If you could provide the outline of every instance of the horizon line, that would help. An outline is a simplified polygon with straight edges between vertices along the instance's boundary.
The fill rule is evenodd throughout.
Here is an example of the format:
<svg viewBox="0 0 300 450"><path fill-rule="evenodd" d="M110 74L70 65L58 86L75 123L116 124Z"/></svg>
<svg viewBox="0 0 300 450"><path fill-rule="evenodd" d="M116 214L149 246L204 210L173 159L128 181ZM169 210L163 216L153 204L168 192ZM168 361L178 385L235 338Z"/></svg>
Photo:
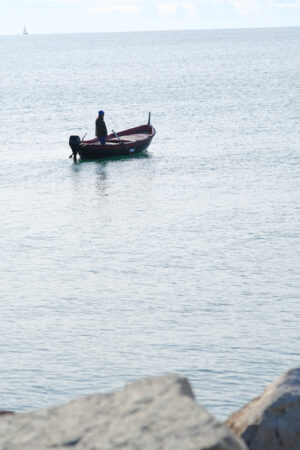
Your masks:
<svg viewBox="0 0 300 450"><path fill-rule="evenodd" d="M28 32L27 36L33 36L44 35L42 36L51 35L61 35L84 34L110 34L133 33L144 33L167 32L175 32L198 31L217 31L250 30L274 29L295 28L300 28L300 25L280 25L276 26L271 26L235 27L213 28L188 28L170 29L136 30L110 31L85 31L63 32L45 32L47 33L40 32L34 33ZM0 37L6 37L25 36L21 31L19 34L0 34Z"/></svg>

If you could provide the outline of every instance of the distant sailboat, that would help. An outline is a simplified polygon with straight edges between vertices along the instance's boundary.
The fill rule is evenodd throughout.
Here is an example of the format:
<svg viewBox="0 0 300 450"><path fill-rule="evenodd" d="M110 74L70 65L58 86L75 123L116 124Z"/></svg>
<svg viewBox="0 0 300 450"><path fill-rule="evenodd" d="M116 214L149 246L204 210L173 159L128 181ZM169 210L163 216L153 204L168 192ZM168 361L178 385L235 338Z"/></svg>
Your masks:
<svg viewBox="0 0 300 450"><path fill-rule="evenodd" d="M26 25L24 26L23 35L27 35L28 34L27 30Z"/></svg>

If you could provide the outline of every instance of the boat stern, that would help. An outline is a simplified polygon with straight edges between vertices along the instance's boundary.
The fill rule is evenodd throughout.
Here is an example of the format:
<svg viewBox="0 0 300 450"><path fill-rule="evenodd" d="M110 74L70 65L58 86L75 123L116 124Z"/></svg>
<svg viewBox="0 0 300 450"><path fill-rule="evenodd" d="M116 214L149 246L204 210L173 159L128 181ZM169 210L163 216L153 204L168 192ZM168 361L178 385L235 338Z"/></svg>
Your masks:
<svg viewBox="0 0 300 450"><path fill-rule="evenodd" d="M75 158L77 154L80 146L81 140L79 136L77 136L73 135L69 137L69 145L71 148L74 156Z"/></svg>

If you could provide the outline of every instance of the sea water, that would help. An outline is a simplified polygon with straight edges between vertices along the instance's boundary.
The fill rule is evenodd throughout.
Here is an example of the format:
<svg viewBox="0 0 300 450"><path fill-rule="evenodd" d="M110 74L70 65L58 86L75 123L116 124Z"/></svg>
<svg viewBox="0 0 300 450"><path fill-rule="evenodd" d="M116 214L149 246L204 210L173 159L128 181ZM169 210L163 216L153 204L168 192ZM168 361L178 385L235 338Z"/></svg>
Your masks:
<svg viewBox="0 0 300 450"><path fill-rule="evenodd" d="M290 368L299 365L300 308L299 303L299 119L300 28L276 29L14 36L0 38L0 152L1 277L0 284L0 408L20 411L55 405L90 393L112 391L142 377L172 373L182 374L190 380L198 402L221 420L261 392L265 385ZM94 123L99 109L104 109L107 128L118 131L146 123L149 110L157 133L147 153L140 157L74 163L70 157L69 135L94 137Z"/></svg>

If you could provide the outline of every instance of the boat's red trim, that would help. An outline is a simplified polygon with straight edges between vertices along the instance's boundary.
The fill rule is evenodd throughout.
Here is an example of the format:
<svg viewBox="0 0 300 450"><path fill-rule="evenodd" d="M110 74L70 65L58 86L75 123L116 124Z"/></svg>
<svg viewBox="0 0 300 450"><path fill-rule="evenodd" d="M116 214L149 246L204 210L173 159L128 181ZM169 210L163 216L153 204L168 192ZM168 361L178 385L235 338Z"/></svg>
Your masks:
<svg viewBox="0 0 300 450"><path fill-rule="evenodd" d="M155 130L153 126L149 125L144 125L140 126L125 130L117 133L119 137L127 136L127 135L143 133L147 133L149 135L144 139L142 139L137 142L141 143L144 142L151 138L155 135ZM115 145L120 145L113 132L106 137L106 142L108 142L104 145L117 144ZM95 138L90 140L82 141L81 145L85 145L85 144L89 145L94 144L95 146L102 147L98 142L99 142L98 138ZM124 140L122 140L124 145L128 144L132 145L136 143L137 141L133 142L131 141L127 143L125 138Z"/></svg>

